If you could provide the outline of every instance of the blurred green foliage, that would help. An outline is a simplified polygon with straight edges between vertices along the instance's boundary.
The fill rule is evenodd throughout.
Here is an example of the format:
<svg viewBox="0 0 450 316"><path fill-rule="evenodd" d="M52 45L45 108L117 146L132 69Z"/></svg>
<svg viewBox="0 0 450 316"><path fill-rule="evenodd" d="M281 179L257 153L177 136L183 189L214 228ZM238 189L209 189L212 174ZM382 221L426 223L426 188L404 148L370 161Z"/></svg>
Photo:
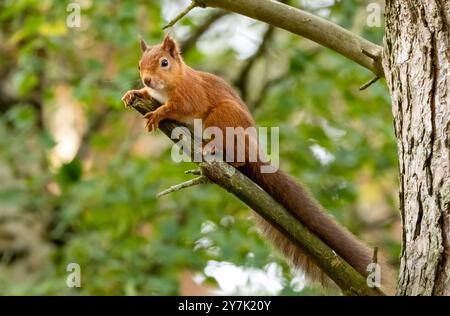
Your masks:
<svg viewBox="0 0 450 316"><path fill-rule="evenodd" d="M81 1L81 28L66 28L68 1L4 0L0 6L0 294L88 294L111 295L193 294L181 286L187 275L201 275L207 288L217 286L216 279L204 272L209 260L225 261L241 267L263 269L273 262L280 264L282 289L277 294L328 294L313 286L297 289L287 265L258 235L246 206L228 193L211 185L203 185L156 199L155 193L189 178L182 171L195 167L190 164L172 162L168 144L143 153L135 148L150 142L167 144L159 132L153 137L147 137L138 114L124 110L120 98L130 88L139 86L137 63L140 57L138 38L142 36L150 43L157 43L164 37L160 27L185 5L187 1ZM259 126L280 126L281 166L306 184L316 197L333 216L372 245L381 246L395 264L399 251L397 209L396 151L391 119L389 94L382 80L361 93L357 88L372 77L368 71L331 51L281 30L277 29L266 52L255 63L248 84L252 91L248 100ZM197 45L184 52L185 61L195 68L216 73L234 83L246 61L230 40L238 35L243 47L257 46L266 25L233 15L225 15L198 40ZM384 29L365 27L364 20L366 2L354 0L311 6L311 1L291 1L292 5L301 6L362 34L371 40L380 43ZM61 165L50 159L58 142L52 123L58 110L67 101L79 109L84 128L79 129L80 147L73 157ZM181 42L195 32L213 11L197 9L176 25L172 32ZM71 261L81 265L82 287L70 289L66 286L67 266ZM260 288L251 294L272 293ZM264 85L272 78L279 78L269 85Z"/></svg>

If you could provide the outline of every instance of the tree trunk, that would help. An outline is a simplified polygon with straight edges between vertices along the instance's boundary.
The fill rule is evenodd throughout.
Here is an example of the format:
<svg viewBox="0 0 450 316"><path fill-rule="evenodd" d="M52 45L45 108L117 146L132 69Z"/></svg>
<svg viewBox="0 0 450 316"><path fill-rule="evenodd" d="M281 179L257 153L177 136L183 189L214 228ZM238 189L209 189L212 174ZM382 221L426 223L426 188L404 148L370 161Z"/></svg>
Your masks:
<svg viewBox="0 0 450 316"><path fill-rule="evenodd" d="M449 34L450 5L448 0L430 0L418 2L406 0L386 0L386 31L383 56L383 65L392 98L392 108L399 155L400 205L403 228L403 245L397 294L402 295L450 295L450 228L449 224L450 210L450 44Z"/></svg>

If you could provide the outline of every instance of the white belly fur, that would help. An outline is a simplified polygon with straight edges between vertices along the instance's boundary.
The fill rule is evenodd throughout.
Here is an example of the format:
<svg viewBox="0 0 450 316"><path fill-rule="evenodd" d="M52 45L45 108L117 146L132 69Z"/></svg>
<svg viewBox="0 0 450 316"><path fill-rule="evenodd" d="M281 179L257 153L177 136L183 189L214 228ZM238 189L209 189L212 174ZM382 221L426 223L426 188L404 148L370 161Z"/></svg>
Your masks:
<svg viewBox="0 0 450 316"><path fill-rule="evenodd" d="M159 102L163 104L166 103L168 98L167 93L164 92L166 91L160 91L152 89L147 87L146 89L147 89L151 97L155 99Z"/></svg>

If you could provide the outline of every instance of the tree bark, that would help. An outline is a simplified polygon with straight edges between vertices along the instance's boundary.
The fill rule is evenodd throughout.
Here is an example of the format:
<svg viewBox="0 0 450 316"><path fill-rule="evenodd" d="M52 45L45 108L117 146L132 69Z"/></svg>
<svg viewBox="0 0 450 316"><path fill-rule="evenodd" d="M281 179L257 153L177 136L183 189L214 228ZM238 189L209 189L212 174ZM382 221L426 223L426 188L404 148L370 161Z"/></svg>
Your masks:
<svg viewBox="0 0 450 316"><path fill-rule="evenodd" d="M403 228L403 246L397 295L450 295L450 228L449 224L450 210L450 38L449 30L450 5L448 0L431 0L419 2L413 2L406 0L386 0L386 31L383 56L383 67L392 98L392 108L398 148L400 190L399 194Z"/></svg>

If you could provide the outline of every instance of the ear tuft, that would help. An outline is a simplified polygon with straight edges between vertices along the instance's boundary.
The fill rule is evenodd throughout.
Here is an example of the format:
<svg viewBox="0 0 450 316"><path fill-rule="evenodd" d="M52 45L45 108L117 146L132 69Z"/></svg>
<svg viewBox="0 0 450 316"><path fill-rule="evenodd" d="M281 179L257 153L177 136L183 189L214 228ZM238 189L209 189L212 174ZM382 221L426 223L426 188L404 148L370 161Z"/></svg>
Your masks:
<svg viewBox="0 0 450 316"><path fill-rule="evenodd" d="M164 41L162 47L165 50L174 58L178 58L179 52L178 46L176 42L167 34L164 39Z"/></svg>
<svg viewBox="0 0 450 316"><path fill-rule="evenodd" d="M140 39L140 45L142 52L144 52L148 49L148 45L147 45L142 37Z"/></svg>

